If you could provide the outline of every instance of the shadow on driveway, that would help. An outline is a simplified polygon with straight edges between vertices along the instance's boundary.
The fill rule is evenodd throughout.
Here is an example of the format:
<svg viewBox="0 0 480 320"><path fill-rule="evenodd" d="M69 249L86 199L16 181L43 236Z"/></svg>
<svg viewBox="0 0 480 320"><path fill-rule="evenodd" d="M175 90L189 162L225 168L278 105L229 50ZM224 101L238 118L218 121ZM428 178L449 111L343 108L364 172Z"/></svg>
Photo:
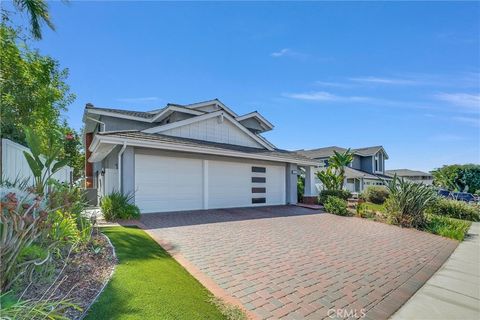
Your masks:
<svg viewBox="0 0 480 320"><path fill-rule="evenodd" d="M291 205L287 206L271 206L240 208L217 209L205 210L183 211L163 213L142 214L141 218L141 222L145 225L144 229L154 229L207 224L238 221L260 219L320 214L322 211L305 208Z"/></svg>

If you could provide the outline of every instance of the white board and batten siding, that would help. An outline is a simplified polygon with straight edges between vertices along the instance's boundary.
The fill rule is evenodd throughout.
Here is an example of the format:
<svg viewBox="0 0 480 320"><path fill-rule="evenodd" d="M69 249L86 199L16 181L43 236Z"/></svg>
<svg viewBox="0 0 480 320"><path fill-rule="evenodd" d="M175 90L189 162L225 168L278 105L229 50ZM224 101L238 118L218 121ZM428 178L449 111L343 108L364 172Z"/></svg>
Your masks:
<svg viewBox="0 0 480 320"><path fill-rule="evenodd" d="M286 169L284 164L257 164L233 159L228 161L199 159L157 155L135 154L135 202L143 213L240 207L267 205L282 205L286 203L286 180L285 175ZM258 173L252 172L252 166L265 167L265 173ZM265 187L266 193L252 193L252 187ZM265 177L265 183L252 183L252 177ZM265 203L254 204L251 199L256 197L265 198Z"/></svg>
<svg viewBox="0 0 480 320"><path fill-rule="evenodd" d="M2 155L1 159L2 163L2 175L3 179L13 182L17 179L23 180L28 179L33 183L33 174L23 153L24 151L31 152L28 148L12 141L8 139L2 139ZM53 178L61 182L71 183L71 177L73 169L67 166L65 166L53 175Z"/></svg>
<svg viewBox="0 0 480 320"><path fill-rule="evenodd" d="M229 121L225 119L221 121L218 117L212 118L163 131L162 134L173 136L193 139L207 141L237 145L257 148L261 148L262 146Z"/></svg>

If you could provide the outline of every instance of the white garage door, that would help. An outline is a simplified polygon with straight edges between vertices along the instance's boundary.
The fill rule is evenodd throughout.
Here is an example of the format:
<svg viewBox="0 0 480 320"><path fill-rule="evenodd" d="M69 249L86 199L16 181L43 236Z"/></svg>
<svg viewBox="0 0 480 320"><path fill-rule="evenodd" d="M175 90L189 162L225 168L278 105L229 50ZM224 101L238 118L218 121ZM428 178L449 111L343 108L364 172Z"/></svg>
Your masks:
<svg viewBox="0 0 480 320"><path fill-rule="evenodd" d="M202 160L144 155L135 155L135 184L136 188L135 197L135 202L140 209L142 213L167 211L188 210L194 210L203 208L203 165Z"/></svg>
<svg viewBox="0 0 480 320"><path fill-rule="evenodd" d="M143 213L222 208L285 204L285 165L267 165L225 161L193 159L137 154L135 158L135 180L136 188L135 201Z"/></svg>

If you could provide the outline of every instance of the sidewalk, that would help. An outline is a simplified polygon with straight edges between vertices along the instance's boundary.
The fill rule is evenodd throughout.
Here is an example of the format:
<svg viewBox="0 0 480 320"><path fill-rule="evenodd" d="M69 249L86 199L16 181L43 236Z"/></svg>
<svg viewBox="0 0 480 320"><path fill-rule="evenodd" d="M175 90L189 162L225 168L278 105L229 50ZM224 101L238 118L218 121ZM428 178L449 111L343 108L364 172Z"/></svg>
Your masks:
<svg viewBox="0 0 480 320"><path fill-rule="evenodd" d="M411 299L391 317L392 320L411 319L442 319L447 320L452 319L480 319L480 222L474 222L469 231L469 236L465 241L461 243L450 257L444 264Z"/></svg>

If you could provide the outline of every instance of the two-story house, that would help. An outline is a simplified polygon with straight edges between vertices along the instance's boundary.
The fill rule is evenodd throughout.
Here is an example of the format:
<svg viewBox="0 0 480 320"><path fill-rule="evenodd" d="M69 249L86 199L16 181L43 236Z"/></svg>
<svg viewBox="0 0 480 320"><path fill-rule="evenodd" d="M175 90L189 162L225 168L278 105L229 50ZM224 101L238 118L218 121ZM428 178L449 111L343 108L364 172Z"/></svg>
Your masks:
<svg viewBox="0 0 480 320"><path fill-rule="evenodd" d="M86 187L97 191L99 198L115 190L134 194L134 203L139 206L142 213L269 205L295 204L297 200L297 184L298 166L302 167L307 173L305 196L316 197L314 170L318 165L317 161L294 152L278 149L261 134L273 129L273 125L258 112L239 115L216 99L209 101L185 105L169 104L160 109L145 112L102 108L87 104L84 112L86 157Z"/></svg>
<svg viewBox="0 0 480 320"><path fill-rule="evenodd" d="M380 185L384 185L384 181L391 180L391 176L385 174L385 162L388 158L388 155L382 145L362 148L351 149L353 156L353 160L345 170L346 176L344 187L352 192L363 192L363 190L369 186ZM297 153L319 161L324 167L328 167L328 161L330 157L334 155L334 151L341 153L345 152L348 149L335 146L328 147L309 150L298 150ZM322 189L319 180L317 183L319 189Z"/></svg>

